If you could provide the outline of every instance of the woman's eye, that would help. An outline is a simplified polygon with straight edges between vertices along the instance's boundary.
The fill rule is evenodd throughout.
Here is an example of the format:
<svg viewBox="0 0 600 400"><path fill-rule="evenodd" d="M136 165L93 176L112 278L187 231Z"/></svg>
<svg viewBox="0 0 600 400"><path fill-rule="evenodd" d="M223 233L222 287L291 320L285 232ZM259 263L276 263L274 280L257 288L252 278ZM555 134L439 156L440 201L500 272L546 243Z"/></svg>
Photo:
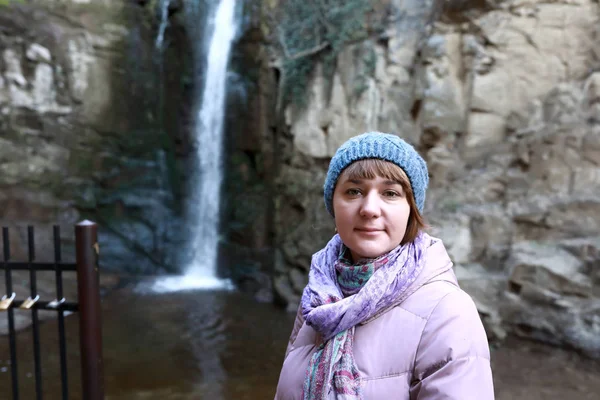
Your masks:
<svg viewBox="0 0 600 400"><path fill-rule="evenodd" d="M359 189L351 188L352 189L347 189L346 194L350 195L351 196L356 196L360 194L360 190Z"/></svg>
<svg viewBox="0 0 600 400"><path fill-rule="evenodd" d="M395 191L394 191L389 190L384 192L384 196L387 197L391 198L400 197L401 195L401 194Z"/></svg>

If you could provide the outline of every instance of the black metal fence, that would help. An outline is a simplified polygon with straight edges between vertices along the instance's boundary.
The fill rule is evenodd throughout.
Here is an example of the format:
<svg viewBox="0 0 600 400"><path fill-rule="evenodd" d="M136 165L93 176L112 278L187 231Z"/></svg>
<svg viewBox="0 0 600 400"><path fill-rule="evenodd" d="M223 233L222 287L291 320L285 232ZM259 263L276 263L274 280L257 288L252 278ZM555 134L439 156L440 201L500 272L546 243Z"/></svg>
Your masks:
<svg viewBox="0 0 600 400"><path fill-rule="evenodd" d="M6 312L8 320L8 336L10 352L11 367L12 399L19 400L19 393L17 349L14 309L30 310L32 325L35 386L36 399L41 400L43 396L40 339L40 324L37 310L52 310L57 311L62 395L63 400L69 399L67 368L66 344L64 319L66 311L79 313L79 325L82 389L82 398L86 400L104 400L101 319L98 261L99 249L97 241L97 225L89 221L82 221L75 226L76 251L76 263L62 263L59 226L53 226L54 262L49 263L35 262L34 228L30 225L27 230L28 236L28 260L24 262L11 261L9 231L7 227L2 227L3 259L0 263L0 270L4 270L5 274L6 295L0 298L0 312ZM56 299L43 301L38 294L36 271L55 271ZM66 300L63 295L63 282L62 275L64 271L76 271L78 298L76 302ZM12 274L14 270L29 270L30 289L28 294L15 293L13 289Z"/></svg>

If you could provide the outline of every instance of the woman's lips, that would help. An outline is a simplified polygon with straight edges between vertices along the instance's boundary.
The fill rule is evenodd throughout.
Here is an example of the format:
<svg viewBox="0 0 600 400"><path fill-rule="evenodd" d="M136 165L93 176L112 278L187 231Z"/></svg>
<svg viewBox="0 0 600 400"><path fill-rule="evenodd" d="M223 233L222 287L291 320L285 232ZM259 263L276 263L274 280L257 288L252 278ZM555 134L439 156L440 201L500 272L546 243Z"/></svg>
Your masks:
<svg viewBox="0 0 600 400"><path fill-rule="evenodd" d="M366 235L373 236L371 235L376 235L382 231L381 229L371 228L357 228L354 230L361 234Z"/></svg>

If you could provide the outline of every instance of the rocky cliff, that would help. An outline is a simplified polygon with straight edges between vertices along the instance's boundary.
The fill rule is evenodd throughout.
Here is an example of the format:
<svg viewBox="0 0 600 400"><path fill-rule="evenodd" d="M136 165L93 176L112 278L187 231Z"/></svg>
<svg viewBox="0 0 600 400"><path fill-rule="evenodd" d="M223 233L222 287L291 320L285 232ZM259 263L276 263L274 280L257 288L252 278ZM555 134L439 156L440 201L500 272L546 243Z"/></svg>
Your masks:
<svg viewBox="0 0 600 400"><path fill-rule="evenodd" d="M461 284L474 298L491 337L502 338L509 332L573 348L600 358L600 88L599 5L593 0L528 1L524 0L383 0L369 4L368 35L351 35L362 26L347 25L348 40L310 48L313 67L308 80L297 85L305 95L303 102L291 102L277 115L282 78L269 59L258 9L278 2L245 2L248 16L234 54L227 114L228 156L222 257L236 281L249 284L252 291L267 284L259 265L273 266L276 296L294 310L306 281L311 255L329 240L335 227L322 202L322 184L332 152L347 138L367 130L393 131L413 143L426 159L432 175L425 213L433 234L443 238L456 265ZM0 7L0 224L13 227L12 254L21 260L26 254L24 227L31 222L38 227L38 258L51 258L50 224L63 224L64 242L69 247L71 225L84 217L101 223L102 264L122 271L152 271L178 268L177 251L185 234L180 208L185 194L185 161L189 150L190 95L198 65L194 70L180 9L188 2L170 1L166 55L156 49L157 2L142 0L27 0ZM366 0L351 0L349 7Z"/></svg>
<svg viewBox="0 0 600 400"><path fill-rule="evenodd" d="M600 47L597 42L600 17L598 2L590 0L526 1L389 1L380 9L385 23L381 34L345 45L336 57L334 75L326 75L322 63L318 63L306 88L306 106L289 105L285 111L285 129L280 132L281 166L276 181L275 222L277 247L275 289L293 310L306 280L311 254L323 246L334 231L333 222L323 207L322 186L329 159L337 147L349 137L370 129L396 133L413 143L427 160L432 178L424 212L433 234L443 238L454 261L462 287L473 296L491 337L502 338L509 332L577 349L600 358L600 147ZM357 76L362 80L362 91L355 91Z"/></svg>
<svg viewBox="0 0 600 400"><path fill-rule="evenodd" d="M173 247L177 242L177 177L173 178L176 166L178 135L177 108L169 121L161 119L159 111L163 76L158 74L154 36L156 20L153 5L145 1L103 0L38 0L32 1L12 1L0 8L0 108L2 116L0 124L0 223L14 228L11 242L15 259L24 259L27 247L22 238L27 223L38 227L38 259L53 257L50 247L51 224L63 224L63 237L67 250L73 242L72 224L86 217L99 223L104 265L117 269L131 271L150 271L174 268ZM176 106L178 97L185 88L182 84L185 68L173 63L163 68L165 80L169 79L168 71L178 79L169 95ZM176 37L176 22L170 31ZM184 63L185 56L176 61Z"/></svg>

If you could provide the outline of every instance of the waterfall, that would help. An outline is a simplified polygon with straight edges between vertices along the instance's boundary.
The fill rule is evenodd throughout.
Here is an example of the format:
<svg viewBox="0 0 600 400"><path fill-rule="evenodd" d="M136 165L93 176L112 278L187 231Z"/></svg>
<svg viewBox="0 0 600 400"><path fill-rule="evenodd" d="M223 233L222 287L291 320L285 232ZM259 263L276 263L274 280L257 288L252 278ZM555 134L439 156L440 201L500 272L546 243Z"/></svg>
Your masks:
<svg viewBox="0 0 600 400"><path fill-rule="evenodd" d="M186 276L202 279L209 279L216 278L218 237L219 233L220 191L222 179L222 164L223 126L226 86L227 69L232 41L236 33L235 20L235 0L221 0L211 24L213 31L208 51L205 79L201 105L196 126L198 170L199 175L197 179L199 184L196 191L197 204L192 205L195 209L195 221L191 221L196 227L195 236L192 240L193 246L193 258L186 272Z"/></svg>
<svg viewBox="0 0 600 400"><path fill-rule="evenodd" d="M196 104L199 105L195 120L196 158L197 162L192 177L194 186L189 207L189 222L191 226L190 251L191 259L184 276L167 278L154 284L154 289L158 291L167 291L197 288L230 288L230 281L217 279L217 262L219 235L220 191L223 173L222 168L223 124L226 93L226 79L231 47L237 28L235 8L236 4L235 0L218 0L218 5L211 16L206 34L200 29L195 29L209 39L208 46L199 39L197 43L197 49L207 49L206 60L206 71L203 82L196 82L196 87L203 87L203 92L197 94Z"/></svg>
<svg viewBox="0 0 600 400"><path fill-rule="evenodd" d="M160 16L161 20L160 23L157 37L155 43L155 48L160 51L162 51L164 36L165 31L168 24L168 11L170 3L170 0L161 0L160 9L161 14Z"/></svg>

